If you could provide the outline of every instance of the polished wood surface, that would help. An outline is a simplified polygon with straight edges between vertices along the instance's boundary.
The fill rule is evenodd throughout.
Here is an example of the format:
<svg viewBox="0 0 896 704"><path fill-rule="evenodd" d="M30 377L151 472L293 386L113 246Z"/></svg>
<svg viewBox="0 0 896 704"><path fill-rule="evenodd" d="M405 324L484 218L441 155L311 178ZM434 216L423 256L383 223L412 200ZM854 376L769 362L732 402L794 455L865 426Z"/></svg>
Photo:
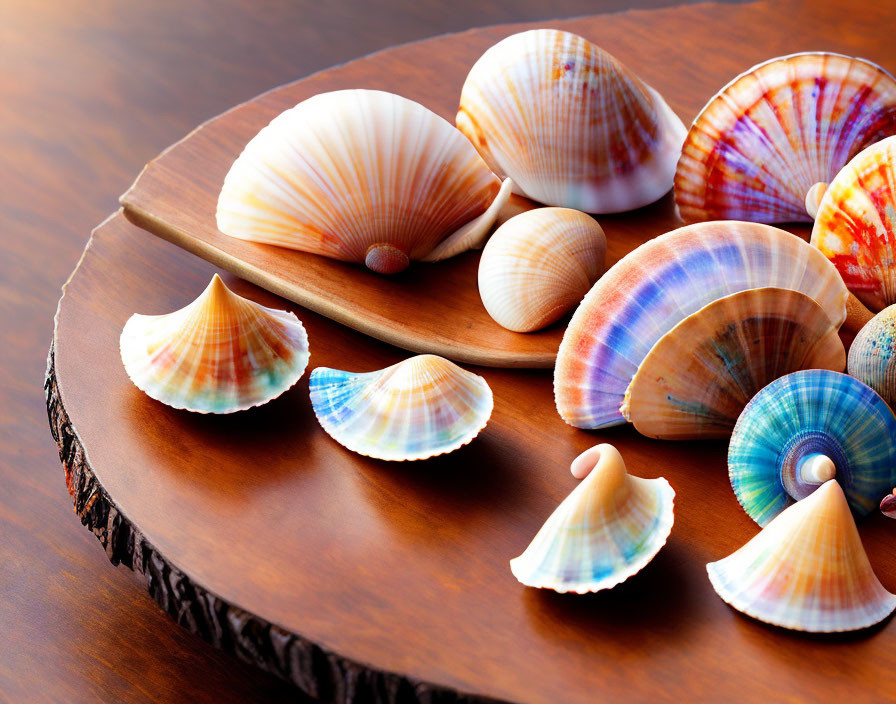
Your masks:
<svg viewBox="0 0 896 704"><path fill-rule="evenodd" d="M738 506L727 479L724 442L676 443L647 440L628 427L590 434L565 425L553 409L550 372L473 368L487 378L496 398L491 423L472 444L453 454L423 463L388 463L353 455L331 440L315 421L307 394L307 377L271 404L236 416L202 416L169 409L132 387L119 362L117 340L124 322L137 306L157 313L181 307L205 286L213 270L208 264L140 231L118 215L96 233L60 304L55 355L59 395L93 472L122 516L174 567L216 598L362 666L464 693L527 702L645 701L654 698L774 701L783 693L798 701L823 692L830 697L873 698L896 664L896 629L890 624L847 636L810 637L766 626L729 609L711 590L704 564L731 553L759 530ZM580 451L601 440L619 447L631 472L644 477L665 476L676 490L676 522L667 545L643 572L609 592L579 597L528 589L515 582L506 563L523 550L554 507L576 485L567 465ZM237 292L269 306L288 306L302 318L311 340L312 364L363 370L381 368L407 356L403 351L378 343L235 278L226 280ZM896 589L896 566L892 559L892 521L876 513L860 525L872 564L885 585ZM133 278L127 264L153 269L153 277Z"/></svg>
<svg viewBox="0 0 896 704"><path fill-rule="evenodd" d="M0 301L4 330L0 471L4 485L0 505L0 701L295 701L297 690L208 647L172 622L145 594L142 579L123 569L111 569L93 537L76 524L48 432L39 386L59 287L76 263L90 227L103 218L143 164L198 123L264 89L371 50L434 33L509 19L622 8L609 2L507 3L417 2L413 9L361 3L293 3L259 11L253 2L182 3L161 1L139 6L105 2L4 4L0 35L4 100L0 102L2 248ZM651 667L670 683L651 692L651 699L754 700L850 697L853 701L874 700L888 691L881 665L891 670L889 627L853 638L815 640L764 628L710 603L716 597L703 593L703 576L677 572L683 550L674 540L653 566L671 590L664 596L645 571L646 587L632 581L633 595L586 600L583 613L563 598L522 592L526 603L544 604L563 623L542 626L561 640L577 623L617 625L617 634L600 642L601 656L639 672ZM887 8L825 2L781 4L760 33L741 25L737 18L704 48L722 61L731 43L762 44L760 59L794 46L856 52L894 68ZM741 651L720 640L713 658L681 670L669 656L649 657L675 627L696 635L706 625L683 620L680 610L702 600L733 632L735 644L747 648L755 675L748 686L736 679ZM876 519L861 526L875 567L888 587L896 586L888 561L886 525ZM712 560L750 535L748 524L726 536L712 526L697 531L696 538L709 535L722 547L693 557ZM169 254L147 264L126 263L132 280L163 275L171 261L185 267L183 255ZM715 504L702 488L679 494L679 501L699 501L712 520ZM682 80L700 80L700 62L690 58ZM103 272L106 299L119 294L111 272ZM655 632L623 627L653 622ZM635 615L622 604L643 601ZM452 490L448 482L432 495ZM685 57L697 49L682 46ZM93 303L101 312L106 300Z"/></svg>
<svg viewBox="0 0 896 704"><path fill-rule="evenodd" d="M0 702L297 702L297 689L219 652L175 624L147 595L142 578L125 569L112 569L98 545L73 514L54 443L47 431L47 415L41 387L60 287L76 265L92 228L117 207L117 200L146 162L205 120L268 89L378 49L438 34L487 24L626 9L628 0L558 0L548 5L534 0L476 1L405 0L320 2L304 0L260 4L249 0L154 0L150 3L123 3L116 0L47 0L39 2L0 1L0 317L4 346L0 361L0 632ZM637 5L674 4L674 0L638 0Z"/></svg>
<svg viewBox="0 0 896 704"><path fill-rule="evenodd" d="M724 443L662 443L641 438L630 427L590 434L565 426L553 408L550 373L479 369L495 391L496 409L489 427L467 449L422 465L393 465L356 456L336 445L315 423L307 398L307 380L271 405L236 418L199 418L159 406L131 386L118 362L117 335L133 309L156 314L187 303L207 283L209 267L124 223L120 216L98 231L62 302L56 338L56 369L61 398L95 475L117 508L170 563L218 599L365 667L460 692L509 700L537 702L728 696L771 700L780 694L872 697L893 665L896 636L887 624L863 633L831 638L807 637L766 627L728 609L714 593L705 575L705 562L728 555L758 530L738 507L727 480ZM644 572L612 592L579 598L524 589L511 576L506 562L522 551L550 511L575 485L567 470L569 459L598 440L617 444L634 474L667 477L677 491L677 517L670 543ZM629 25L630 15L603 19L599 25L612 36L637 30L650 35L649 18L681 36L699 26L704 42L731 23L743 30L770 26L778 11L761 4L728 8L711 5L660 11ZM298 308L310 334L313 364L367 371L396 362L405 355ZM896 585L896 569L889 558L892 523L876 514L862 524L862 534L876 570L886 585ZM236 280L237 290L271 306L276 298ZM155 273L134 281L125 263ZM396 50L428 55L426 43ZM791 36L797 30L778 18L778 30ZM98 306L109 284L119 293ZM829 675L845 667L851 675L843 681ZM391 58L390 51L360 63Z"/></svg>

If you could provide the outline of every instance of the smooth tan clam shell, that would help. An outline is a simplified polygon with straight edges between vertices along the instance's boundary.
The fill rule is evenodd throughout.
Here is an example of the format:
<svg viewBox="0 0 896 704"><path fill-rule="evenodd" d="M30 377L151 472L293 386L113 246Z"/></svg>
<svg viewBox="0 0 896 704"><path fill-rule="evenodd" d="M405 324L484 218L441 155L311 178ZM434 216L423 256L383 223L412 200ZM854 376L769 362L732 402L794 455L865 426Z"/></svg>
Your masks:
<svg viewBox="0 0 896 704"><path fill-rule="evenodd" d="M478 271L478 283L481 299L490 316L503 327L520 332L534 331L554 322L578 303L603 272L607 239L595 219L579 211L563 208L540 208L517 215L499 227L484 248Z"/></svg>

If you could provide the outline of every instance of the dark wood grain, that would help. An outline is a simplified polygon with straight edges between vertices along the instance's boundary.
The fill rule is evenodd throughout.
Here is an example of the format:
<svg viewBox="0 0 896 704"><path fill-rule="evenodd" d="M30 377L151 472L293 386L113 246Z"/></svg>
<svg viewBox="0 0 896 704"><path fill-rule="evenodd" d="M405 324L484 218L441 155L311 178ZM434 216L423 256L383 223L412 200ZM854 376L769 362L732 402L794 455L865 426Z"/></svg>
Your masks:
<svg viewBox="0 0 896 704"><path fill-rule="evenodd" d="M0 657L0 702L266 702L299 700L297 689L213 649L171 620L146 594L142 578L125 569L112 570L94 538L77 523L60 471L57 450L47 430L47 414L41 389L59 289L78 261L91 229L117 207L117 199L148 160L205 120L269 88L378 49L440 33L493 23L624 9L629 0L558 0L549 4L532 0L383 1L341 0L335 2L223 0L155 0L143 4L114 0L47 0L39 2L0 1L0 319L4 346L0 361ZM639 7L675 3L671 0L638 0Z"/></svg>

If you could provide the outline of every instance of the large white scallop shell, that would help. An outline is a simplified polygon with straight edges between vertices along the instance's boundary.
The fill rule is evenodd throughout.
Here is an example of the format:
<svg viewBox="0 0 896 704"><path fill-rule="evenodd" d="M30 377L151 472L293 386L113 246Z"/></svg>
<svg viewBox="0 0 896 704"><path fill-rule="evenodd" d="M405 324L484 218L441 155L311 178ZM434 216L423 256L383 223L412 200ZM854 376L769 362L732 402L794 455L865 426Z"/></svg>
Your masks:
<svg viewBox="0 0 896 704"><path fill-rule="evenodd" d="M483 304L492 318L505 328L520 332L528 332L542 328L554 322L578 303L603 272L607 239L595 219L579 211L563 208L538 208L513 217L497 229L484 248L478 271L478 287Z"/></svg>
<svg viewBox="0 0 896 704"><path fill-rule="evenodd" d="M411 260L437 260L480 245L511 190L511 183L502 184L459 131L422 105L390 93L367 90L343 90L313 96L278 116L250 141L225 178L216 212L219 231L234 237L311 252L346 261L361 262L380 274L402 271Z"/></svg>
<svg viewBox="0 0 896 704"><path fill-rule="evenodd" d="M451 452L470 442L486 426L493 408L493 395L485 379L461 368L448 360L432 355L418 355L379 371L356 373L321 367L313 370L309 381L312 406L320 424L328 434L345 447L360 454L384 460L419 460Z"/></svg>
<svg viewBox="0 0 896 704"><path fill-rule="evenodd" d="M456 122L497 174L512 178L516 192L543 203L597 213L627 211L651 203L670 190L685 132L684 125L655 90L646 85L612 56L578 35L551 29L538 29L515 34L492 46L473 66L463 87Z"/></svg>

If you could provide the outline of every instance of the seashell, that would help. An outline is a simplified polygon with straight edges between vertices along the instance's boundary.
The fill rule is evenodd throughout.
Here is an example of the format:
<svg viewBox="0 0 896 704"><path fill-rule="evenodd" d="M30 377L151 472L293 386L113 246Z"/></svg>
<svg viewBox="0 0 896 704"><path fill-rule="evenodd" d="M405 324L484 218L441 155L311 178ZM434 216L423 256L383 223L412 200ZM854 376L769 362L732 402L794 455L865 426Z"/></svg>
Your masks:
<svg viewBox="0 0 896 704"><path fill-rule="evenodd" d="M598 213L622 212L649 204L669 192L686 129L659 94L644 83L612 56L578 35L551 29L537 29L511 35L487 50L471 69L463 87L456 122L495 173L512 178L515 192L545 204Z"/></svg>
<svg viewBox="0 0 896 704"><path fill-rule="evenodd" d="M503 327L518 332L527 332L546 327L578 304L603 271L606 251L606 239L602 229L594 219L580 211L563 208L540 208L517 215L498 228L484 248L478 271L478 283L481 299L490 316Z"/></svg>
<svg viewBox="0 0 896 704"><path fill-rule="evenodd" d="M219 231L232 237L310 252L345 261L362 262L378 273L398 273L412 260L434 261L482 244L502 204L509 198L512 184L502 184L459 131L449 123L416 102L386 92L366 90L343 90L316 95L279 115L247 144L225 178L216 211Z"/></svg>
<svg viewBox="0 0 896 704"><path fill-rule="evenodd" d="M890 137L867 148L854 157L836 176L826 189L820 201L810 242L834 262L851 292L867 307L876 312L896 302L896 137Z"/></svg>
<svg viewBox="0 0 896 704"><path fill-rule="evenodd" d="M511 570L518 581L527 586L581 594L612 588L643 569L666 543L674 521L673 503L675 492L664 478L644 479L627 474L623 459L617 449L607 443L588 450L587 464L596 465L550 516L523 554L510 561Z"/></svg>
<svg viewBox="0 0 896 704"><path fill-rule="evenodd" d="M892 492L888 494L881 500L879 508L884 515L890 518L896 518L896 488L894 488Z"/></svg>
<svg viewBox="0 0 896 704"><path fill-rule="evenodd" d="M815 491L822 482L835 478L842 485L851 509L859 517L877 508L880 500L896 483L896 416L873 390L848 375L826 370L804 370L779 378L760 391L744 409L737 422L729 444L728 459L729 477L737 499L751 518L764 526L789 505Z"/></svg>
<svg viewBox="0 0 896 704"><path fill-rule="evenodd" d="M120 353L126 372L135 385L152 398L174 408L203 413L230 413L261 405L279 396L297 382L304 372L309 359L308 339L302 324L293 313L265 307L231 292L216 273L205 291L189 305L173 313L153 316L133 314L126 323L120 337Z"/></svg>
<svg viewBox="0 0 896 704"><path fill-rule="evenodd" d="M880 622L896 609L896 596L886 591L872 570L840 485L835 481L828 481L812 494L786 509L744 546L726 558L707 565L708 575L714 589L724 601L739 611L764 622L785 628L811 632L838 632L862 629Z"/></svg>
<svg viewBox="0 0 896 704"><path fill-rule="evenodd" d="M896 303L884 309L860 330L850 348L848 359L848 369L849 373L876 391L892 409L896 409Z"/></svg>
<svg viewBox="0 0 896 704"><path fill-rule="evenodd" d="M757 288L736 293L716 300L683 320L657 342L644 359L627 390L621 411L640 433L654 438L678 440L729 436L743 408L768 383L790 372L814 368L842 371L846 364L846 353L837 331L824 311L814 300L797 291L774 288Z"/></svg>
<svg viewBox="0 0 896 704"><path fill-rule="evenodd" d="M473 440L486 425L493 410L493 395L484 378L464 370L450 361L434 355L418 355L381 370L368 373L355 373L320 367L313 370L310 379L310 398L316 416L324 430L335 440L353 452L384 460L420 460L454 451Z"/></svg>
<svg viewBox="0 0 896 704"><path fill-rule="evenodd" d="M675 176L675 198L680 217L687 223L721 218L771 223L803 221L807 219L805 206L808 192L818 182L828 183L852 157L866 146L896 132L896 79L882 68L866 60L822 52L806 52L764 61L735 78L711 99L696 118L687 135Z"/></svg>
<svg viewBox="0 0 896 704"><path fill-rule="evenodd" d="M848 292L832 264L802 239L771 226L730 221L693 224L657 237L637 248L611 267L587 294L573 316L560 345L554 377L555 398L558 411L567 423L582 428L606 427L626 422L620 411L626 389L652 346L680 321L718 298L751 288L774 287L799 291L817 301L837 329L845 319Z"/></svg>

